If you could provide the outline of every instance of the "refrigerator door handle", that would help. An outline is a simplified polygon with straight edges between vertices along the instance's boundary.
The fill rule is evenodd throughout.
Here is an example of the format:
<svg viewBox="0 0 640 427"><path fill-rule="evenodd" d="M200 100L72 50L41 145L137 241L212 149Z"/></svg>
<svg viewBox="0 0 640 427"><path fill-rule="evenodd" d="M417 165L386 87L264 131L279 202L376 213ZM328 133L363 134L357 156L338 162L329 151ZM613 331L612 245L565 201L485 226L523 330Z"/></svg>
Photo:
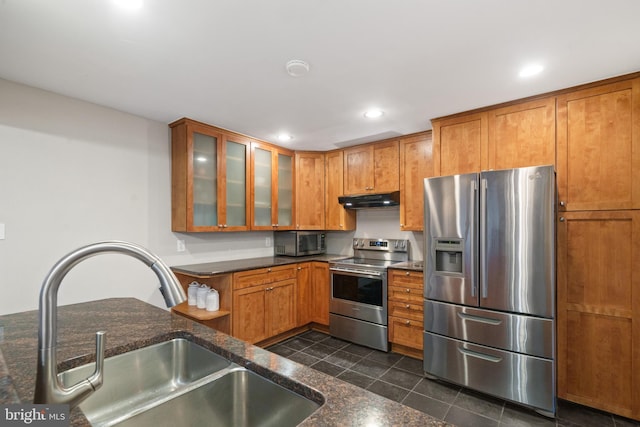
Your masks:
<svg viewBox="0 0 640 427"><path fill-rule="evenodd" d="M463 355L477 358L491 362L496 363L502 362L502 358L470 350L460 347L458 347L458 351Z"/></svg>
<svg viewBox="0 0 640 427"><path fill-rule="evenodd" d="M493 325L499 325L503 322L502 321L498 319L489 318L463 313L457 313L458 317L463 320L468 320Z"/></svg>
<svg viewBox="0 0 640 427"><path fill-rule="evenodd" d="M486 247L487 241L487 179L483 177L480 181L480 249L480 276L481 298L487 298L488 293L486 257L487 249Z"/></svg>
<svg viewBox="0 0 640 427"><path fill-rule="evenodd" d="M471 297L476 297L477 285L476 275L477 273L477 264L476 257L473 246L471 246L471 250L469 256L473 263L473 267L470 272L471 290ZM474 206L476 206L477 184L477 180L472 180L470 188L470 206L473 212ZM476 228L474 219L470 223L470 235L475 239Z"/></svg>

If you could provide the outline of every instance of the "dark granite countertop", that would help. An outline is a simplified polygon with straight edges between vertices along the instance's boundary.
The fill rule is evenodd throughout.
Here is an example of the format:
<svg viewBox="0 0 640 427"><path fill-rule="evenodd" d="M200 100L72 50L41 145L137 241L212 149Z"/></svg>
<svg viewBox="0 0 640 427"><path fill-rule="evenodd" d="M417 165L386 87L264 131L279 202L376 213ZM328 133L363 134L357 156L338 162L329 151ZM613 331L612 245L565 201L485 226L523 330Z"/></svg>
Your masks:
<svg viewBox="0 0 640 427"><path fill-rule="evenodd" d="M423 261L406 261L408 262L403 262L395 264L394 264L389 268L415 271L423 271Z"/></svg>
<svg viewBox="0 0 640 427"><path fill-rule="evenodd" d="M69 369L95 360L95 331L106 330L106 357L180 337L188 339L219 354L284 386L305 395L313 400L324 400L323 405L300 425L305 426L365 426L374 424L378 426L443 426L450 425L420 412L247 343L159 308L132 298L116 298L59 307L58 356L60 370ZM37 311L0 316L0 404L32 402L37 359ZM88 426L88 421L77 407L71 413L71 426Z"/></svg>
<svg viewBox="0 0 640 427"><path fill-rule="evenodd" d="M187 274L195 276L206 276L255 269L313 261L328 262L335 259L346 258L347 255L324 254L322 255L316 255L300 257L294 257L280 256L242 259L214 262L175 266L170 267L173 271Z"/></svg>

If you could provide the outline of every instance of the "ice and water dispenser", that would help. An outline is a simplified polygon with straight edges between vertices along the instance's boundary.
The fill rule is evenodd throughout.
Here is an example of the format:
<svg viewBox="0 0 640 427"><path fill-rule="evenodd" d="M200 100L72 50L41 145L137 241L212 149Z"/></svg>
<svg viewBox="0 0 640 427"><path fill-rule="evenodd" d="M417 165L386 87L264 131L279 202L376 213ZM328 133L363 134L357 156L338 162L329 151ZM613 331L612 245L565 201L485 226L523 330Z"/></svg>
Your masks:
<svg viewBox="0 0 640 427"><path fill-rule="evenodd" d="M443 275L463 275L463 253L464 243L463 239L435 239L435 245L434 249L435 253L435 273Z"/></svg>

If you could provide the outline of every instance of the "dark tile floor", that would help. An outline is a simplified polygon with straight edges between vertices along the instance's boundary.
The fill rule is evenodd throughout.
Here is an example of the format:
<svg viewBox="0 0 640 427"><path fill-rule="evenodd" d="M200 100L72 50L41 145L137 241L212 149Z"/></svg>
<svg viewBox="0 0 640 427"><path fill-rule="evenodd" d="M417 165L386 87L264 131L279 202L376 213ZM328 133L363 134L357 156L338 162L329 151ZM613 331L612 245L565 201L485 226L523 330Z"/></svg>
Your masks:
<svg viewBox="0 0 640 427"><path fill-rule="evenodd" d="M426 413L438 419L463 427L515 426L520 427L536 426L545 427L640 427L640 423L564 401L559 401L557 418L553 420L537 414L531 410L453 385L423 378L422 361L398 354L382 352L343 341L317 331L309 331L267 348L280 355Z"/></svg>

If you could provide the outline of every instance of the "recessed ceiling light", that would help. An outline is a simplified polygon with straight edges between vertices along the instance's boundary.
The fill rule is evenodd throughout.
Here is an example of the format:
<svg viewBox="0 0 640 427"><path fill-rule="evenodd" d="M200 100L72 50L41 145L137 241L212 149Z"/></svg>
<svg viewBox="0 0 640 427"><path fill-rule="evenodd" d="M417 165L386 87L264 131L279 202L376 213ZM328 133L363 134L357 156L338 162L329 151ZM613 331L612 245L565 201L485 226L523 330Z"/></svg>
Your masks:
<svg viewBox="0 0 640 427"><path fill-rule="evenodd" d="M522 79L523 78L531 77L540 73L544 70L544 67L540 64L529 64L521 69L519 75Z"/></svg>
<svg viewBox="0 0 640 427"><path fill-rule="evenodd" d="M282 133L278 135L277 138L280 142L287 142L292 140L293 138L290 134Z"/></svg>
<svg viewBox="0 0 640 427"><path fill-rule="evenodd" d="M309 68L310 68L308 63L302 60L291 60L286 63L286 69L288 74L293 77L299 77L305 75L309 72Z"/></svg>
<svg viewBox="0 0 640 427"><path fill-rule="evenodd" d="M114 4L122 9L133 11L141 9L143 6L144 0L112 0Z"/></svg>
<svg viewBox="0 0 640 427"><path fill-rule="evenodd" d="M378 109L372 109L370 110L369 110L364 113L364 117L371 119L375 119L380 117L384 115L384 113L382 110Z"/></svg>

